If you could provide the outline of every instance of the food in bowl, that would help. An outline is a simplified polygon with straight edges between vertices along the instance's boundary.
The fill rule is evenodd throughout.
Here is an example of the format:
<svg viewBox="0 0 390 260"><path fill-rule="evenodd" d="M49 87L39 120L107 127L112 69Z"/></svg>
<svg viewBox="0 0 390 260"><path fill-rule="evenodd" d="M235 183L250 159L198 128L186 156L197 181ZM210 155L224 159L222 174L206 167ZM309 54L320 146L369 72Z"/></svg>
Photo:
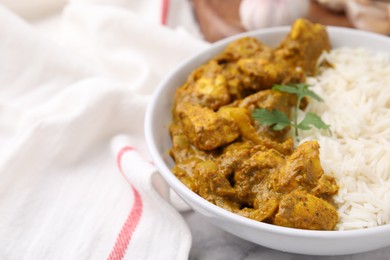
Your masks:
<svg viewBox="0 0 390 260"><path fill-rule="evenodd" d="M162 80L153 96L148 107L145 120L145 136L150 154L161 175L169 185L200 217L218 227L241 238L263 246L287 252L314 255L332 255L353 254L382 248L390 245L390 224L384 224L369 228L350 230L343 230L336 227L336 231L322 231L288 228L257 221L247 218L223 209L209 202L193 192L172 173L174 162L168 152L172 145L168 127L172 121L172 111L173 101L176 89L184 83L191 72L223 51L228 44L237 39L247 36L254 37L271 47L276 47L286 36L292 28L285 26L244 33L215 43L184 61L173 70ZM333 49L342 49L359 50L362 46L376 57L383 57L383 61L373 68L375 72L381 65L385 71L389 68L389 50L390 38L363 31L338 27L326 26ZM365 186L358 188L359 196L355 196L354 191L350 186L358 186L346 176L347 185L338 179L339 193L334 197L335 203L340 203L337 197L341 194L347 195L352 194L345 200L357 199L350 204L359 206L359 202L369 207L373 200L369 197L374 193L366 191ZM387 94L388 79L383 75L390 75L382 71L374 79L379 81L370 80L375 84L379 83L383 90L380 95L374 98L386 98ZM386 206L390 204L388 200L388 177L380 179L383 197L382 204ZM324 147L321 143L320 149L321 163L327 173L331 174L328 163L333 164L328 160L323 160ZM341 111L343 115L341 121L348 115L352 118L359 113L346 107ZM370 210L384 216L388 216L383 209L377 210L379 204L374 202ZM358 158L359 163L365 163L378 155L374 153L365 160ZM334 157L337 163L348 157L348 153L344 158L335 153ZM367 74L359 72L359 77L350 75L357 82ZM386 121L380 123L375 128L386 128ZM354 54L355 63L362 63L360 57ZM381 143L386 145L386 140L390 140L390 137L386 136L381 139ZM337 136L333 133L335 126L331 124L332 136L337 142ZM386 161L381 159L380 167L386 168ZM325 104L329 102L312 102L308 105ZM362 166L353 161L352 166L356 169ZM361 193L366 195L365 199L368 203L361 200ZM326 123L332 124L327 117L322 117ZM325 101L327 97L322 93L318 93ZM339 221L343 218L338 207ZM339 173L334 173L335 178L343 169L338 168ZM349 98L345 97L344 102L349 103ZM368 170L371 166L366 165L363 169ZM352 84L346 84L353 89ZM346 82L352 82L350 78ZM358 179L362 174L358 173ZM357 138L355 144L359 143ZM374 143L373 148L378 144ZM351 150L345 147L346 151ZM303 136L300 141L304 141ZM360 210L355 210L356 214ZM358 214L362 216L367 214Z"/></svg>
<svg viewBox="0 0 390 260"><path fill-rule="evenodd" d="M267 111L283 113L287 119L291 116L290 109L300 106L303 110L307 103L292 93L277 91L270 88L276 84L290 84L290 88L297 89L293 83L304 83L307 75L315 75L317 71L317 61L324 51L330 51L330 43L326 30L323 26L301 19L295 22L290 32L277 49L272 49L254 38L246 37L233 42L221 53L191 73L185 83L176 90L173 111L173 120L170 130L173 146L170 153L176 164L172 171L177 177L193 191L214 204L237 214L259 221L287 227L320 230L333 230L338 222L338 216L332 197L339 190L334 178L323 171L319 157L319 144L315 140L302 143L296 149L288 128L275 130L275 127L262 125L262 119L258 124L250 115L260 108ZM297 86L308 92L301 84Z"/></svg>
<svg viewBox="0 0 390 260"><path fill-rule="evenodd" d="M332 167L332 160L337 160L328 148L332 142L346 142L342 133L349 133L348 128L340 131L340 123L333 119L338 115L329 116L326 111L327 106L337 106L341 110L339 102L349 97L342 93L347 90L337 87L338 80L330 81L326 74L333 73L338 74L339 61L334 58L339 56L340 50L331 50L328 36L325 27L300 19L292 27L290 32L277 48L273 49L250 37L241 38L231 43L219 54L191 73L185 83L176 90L173 111L173 121L170 127L172 146L170 153L175 162L172 171L186 186L210 202L234 213L259 221L287 227L318 230L352 229L389 223L387 210L390 204L381 204L382 210L378 209L364 210L365 204L357 202L367 197L356 189L346 192L348 185L372 186L367 177L362 183L359 170L352 171L354 175L347 170L348 164L341 165L339 169ZM294 144L289 127L275 130L275 124L265 125L251 117L257 109L263 109L273 112L278 111L291 118L291 108L299 106L304 110L307 105L310 110L316 111L334 123L336 130L332 137L327 131L300 131L304 141ZM326 96L326 102L313 102L306 98L299 105L296 95L275 90L275 84L289 85L290 88L297 88L297 84L306 82L315 85L315 91ZM339 90L337 102L330 98L326 88L320 89L326 83ZM322 167L320 157L327 159L326 172ZM360 216L370 215L369 222L364 222ZM338 180L342 180L343 189L339 191ZM348 178L343 177L344 171L348 172ZM322 142L326 145L320 154ZM347 160L349 165L354 164L352 160ZM375 210L381 211L376 217ZM357 198L348 201L351 196ZM347 125L350 120L343 120ZM375 206L380 202L376 199ZM332 53L326 56L324 52Z"/></svg>

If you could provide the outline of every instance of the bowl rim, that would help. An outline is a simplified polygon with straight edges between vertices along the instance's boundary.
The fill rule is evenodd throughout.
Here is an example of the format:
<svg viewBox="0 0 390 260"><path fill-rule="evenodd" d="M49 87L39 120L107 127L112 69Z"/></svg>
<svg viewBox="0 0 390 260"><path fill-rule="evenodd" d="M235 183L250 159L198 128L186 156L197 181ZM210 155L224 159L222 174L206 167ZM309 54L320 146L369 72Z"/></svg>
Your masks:
<svg viewBox="0 0 390 260"><path fill-rule="evenodd" d="M211 44L207 47L197 52L178 64L170 73L168 73L158 85L152 96L147 107L145 116L144 129L147 146L150 155L156 166L163 178L176 193L185 201L189 200L198 207L204 208L212 214L225 219L253 229L260 229L266 232L287 236L298 236L304 238L320 238L324 239L341 238L368 237L374 234L382 233L390 233L390 224L383 225L367 228L352 230L334 230L330 231L316 230L309 230L284 227L257 221L236 214L222 208L206 200L191 190L177 178L167 166L163 160L157 148L153 133L154 115L158 98L165 89L165 87L169 81L182 67L187 66L197 57L212 51L218 49L234 40L247 36L255 36L260 37L264 34L288 32L292 26L280 26L270 28L257 30L246 32L231 36ZM390 43L390 38L382 35L370 32L349 28L330 26L326 26L330 37L335 33L341 34L345 33L350 35L361 36Z"/></svg>

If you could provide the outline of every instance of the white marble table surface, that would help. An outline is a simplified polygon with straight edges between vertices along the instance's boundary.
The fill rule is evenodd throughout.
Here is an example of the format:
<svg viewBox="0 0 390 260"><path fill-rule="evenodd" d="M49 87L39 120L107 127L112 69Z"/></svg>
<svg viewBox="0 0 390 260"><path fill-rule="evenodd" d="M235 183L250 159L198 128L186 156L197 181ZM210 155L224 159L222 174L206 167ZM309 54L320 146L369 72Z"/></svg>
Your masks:
<svg viewBox="0 0 390 260"><path fill-rule="evenodd" d="M307 260L311 259L328 260L390 260L390 247L385 248L365 253L351 255L337 256L310 256L287 253L266 248L244 240L222 230L206 221L199 215L191 211L189 211L182 214L186 220L190 228L193 237L192 246L190 253L189 260Z"/></svg>

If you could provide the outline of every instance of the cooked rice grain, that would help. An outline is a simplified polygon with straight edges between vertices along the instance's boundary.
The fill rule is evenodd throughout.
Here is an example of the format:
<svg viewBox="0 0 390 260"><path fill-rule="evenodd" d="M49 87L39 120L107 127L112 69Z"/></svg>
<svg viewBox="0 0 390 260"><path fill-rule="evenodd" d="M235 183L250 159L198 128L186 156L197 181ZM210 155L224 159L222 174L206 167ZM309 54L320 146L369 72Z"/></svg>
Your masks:
<svg viewBox="0 0 390 260"><path fill-rule="evenodd" d="M325 131L312 130L301 132L302 141L317 139L321 147L321 161L325 172L334 175L340 187L339 193L335 196L340 218L337 228L341 230L347 230L371 227L390 223L390 53L377 53L361 48L354 49L346 48L334 49L323 57L335 66L332 68L323 69L317 77L308 78L308 83L313 86L312 90L323 98L324 102L312 101L307 109L320 115L325 122L331 125L332 136Z"/></svg>

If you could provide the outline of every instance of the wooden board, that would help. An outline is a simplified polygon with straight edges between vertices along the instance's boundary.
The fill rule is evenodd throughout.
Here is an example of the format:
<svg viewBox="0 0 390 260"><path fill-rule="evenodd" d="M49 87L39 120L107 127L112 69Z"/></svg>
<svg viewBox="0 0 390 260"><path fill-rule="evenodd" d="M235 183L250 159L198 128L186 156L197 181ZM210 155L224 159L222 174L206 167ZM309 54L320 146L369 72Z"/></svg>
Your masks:
<svg viewBox="0 0 390 260"><path fill-rule="evenodd" d="M207 41L213 42L245 31L240 22L239 13L239 7L241 0L193 0L194 11L202 33ZM317 2L311 1L310 4L309 14L307 18L312 21L326 25L349 27L353 27L344 14L332 12L320 6Z"/></svg>

